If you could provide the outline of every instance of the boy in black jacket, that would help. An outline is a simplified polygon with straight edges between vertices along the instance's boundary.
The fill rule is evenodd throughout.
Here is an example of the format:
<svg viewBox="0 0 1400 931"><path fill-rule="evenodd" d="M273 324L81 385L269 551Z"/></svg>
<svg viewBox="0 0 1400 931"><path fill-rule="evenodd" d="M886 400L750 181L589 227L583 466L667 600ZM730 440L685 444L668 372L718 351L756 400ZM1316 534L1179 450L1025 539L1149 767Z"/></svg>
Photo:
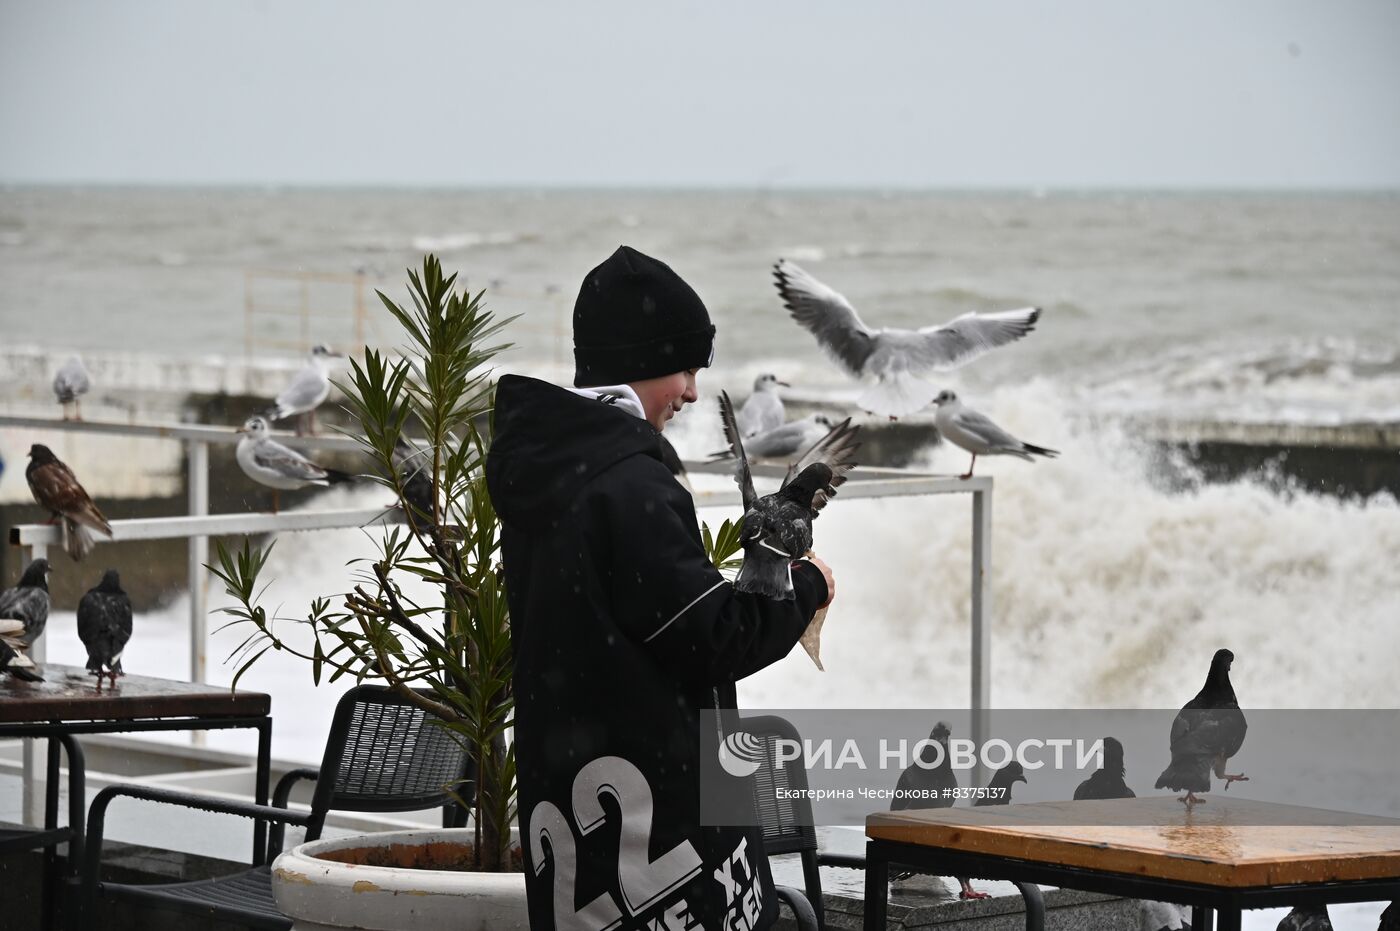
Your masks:
<svg viewBox="0 0 1400 931"><path fill-rule="evenodd" d="M712 360L714 330L701 299L669 266L624 246L584 278L573 316L577 391L507 375L498 383L494 436L486 467L490 494L503 523L502 544L511 613L520 822L532 929L611 929L763 929L776 920L776 901L758 829L700 826L700 726L705 709L734 707L734 682L784 657L835 590L830 570L816 558L794 564L795 600L777 601L735 592L705 556L691 497L661 461L660 431L681 407L698 399L695 374Z"/></svg>

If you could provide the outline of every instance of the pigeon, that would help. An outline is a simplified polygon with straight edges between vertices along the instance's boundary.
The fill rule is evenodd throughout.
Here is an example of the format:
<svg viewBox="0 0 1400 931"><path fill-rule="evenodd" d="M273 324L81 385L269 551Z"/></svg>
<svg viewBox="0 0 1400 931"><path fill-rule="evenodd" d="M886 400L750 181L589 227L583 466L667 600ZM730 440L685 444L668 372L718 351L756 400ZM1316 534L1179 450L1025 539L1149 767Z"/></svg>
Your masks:
<svg viewBox="0 0 1400 931"><path fill-rule="evenodd" d="M95 530L110 538L113 534L112 528L68 466L58 459L46 445L33 444L29 454L31 460L26 470L26 478L35 501L52 514L51 520L61 520L64 548L74 561L80 561L89 553L96 543L89 530Z"/></svg>
<svg viewBox="0 0 1400 931"><path fill-rule="evenodd" d="M1326 904L1321 905L1296 906L1283 918L1277 926L1277 931L1332 931L1332 925Z"/></svg>
<svg viewBox="0 0 1400 931"><path fill-rule="evenodd" d="M77 610L77 626L79 638L87 649L88 656L87 669L98 678L99 689L104 675L109 675L114 686L118 677L124 675L121 664L121 656L133 630L133 614L130 599L121 587L118 570L108 568L97 586L91 589L82 597Z"/></svg>
<svg viewBox="0 0 1400 931"><path fill-rule="evenodd" d="M54 378L52 385L55 395L63 410L63 419L68 420L68 405L73 404L76 408L76 420L82 421L80 397L91 389L90 377L79 355L73 355L60 367Z"/></svg>
<svg viewBox="0 0 1400 931"><path fill-rule="evenodd" d="M1073 798L1077 800L1100 800L1130 798L1136 798L1135 792L1125 783L1124 751L1121 742L1111 736L1104 739L1103 767L1093 773L1076 788Z"/></svg>
<svg viewBox="0 0 1400 931"><path fill-rule="evenodd" d="M1032 462L1032 454L1052 458L1059 455L1058 451L1025 443L1013 437L981 413L963 405L954 391L944 390L933 400L938 406L935 422L940 434L949 441L973 455L967 472L958 477L962 479L971 479L977 455L1012 455Z"/></svg>
<svg viewBox="0 0 1400 931"><path fill-rule="evenodd" d="M315 433L315 409L326 400L330 392L329 359L340 356L324 344L318 344L310 350L307 364L278 396L273 407L267 412L269 419L274 422L296 415L304 415L309 424L308 432ZM297 434L302 433L302 419L298 420Z"/></svg>
<svg viewBox="0 0 1400 931"><path fill-rule="evenodd" d="M0 668L20 679L31 682L43 681L33 661L27 656L26 651L43 632L46 626L50 607L50 599L47 583L50 565L47 559L40 558L32 561L26 568L17 586L0 592Z"/></svg>
<svg viewBox="0 0 1400 931"><path fill-rule="evenodd" d="M935 751L927 746L920 749L919 761L911 764L902 772L897 784L895 797L892 801L891 810L935 809L952 807L959 785L957 777L952 767L949 753L950 727L946 722L938 721L929 735L929 740L942 746L942 757L934 766ZM917 793L919 797L906 797L910 792Z"/></svg>
<svg viewBox="0 0 1400 931"><path fill-rule="evenodd" d="M1001 806L1010 804L1012 788L1016 782L1027 782L1022 764L1013 760L993 773L987 787L987 793L977 798L973 803L973 807ZM968 877L956 877L961 886L960 899L982 899L989 898L991 894L974 890Z"/></svg>
<svg viewBox="0 0 1400 931"><path fill-rule="evenodd" d="M243 435L236 448L236 459L243 471L253 480L273 489L273 513L278 512L278 494L280 490L294 490L313 485L326 486L350 480L350 475L323 467L297 452L268 437L269 425L262 416L253 416L237 431Z"/></svg>
<svg viewBox="0 0 1400 931"><path fill-rule="evenodd" d="M765 459L780 460L789 459L808 449L828 433L835 424L824 415L815 414L801 419L787 422L769 430L749 436L743 436L746 454L753 460ZM710 461L733 458L733 449L724 449L711 454Z"/></svg>
<svg viewBox="0 0 1400 931"><path fill-rule="evenodd" d="M1194 793L1210 791L1212 768L1217 777L1225 779L1225 790L1232 782L1249 780L1242 774L1225 773L1226 764L1242 747L1247 727L1245 717L1239 706L1228 674L1235 655L1225 648L1214 654L1206 681L1200 692L1183 707L1173 721L1170 734L1171 763L1158 778L1154 788L1188 792L1181 800L1188 808L1204 801L1195 797Z"/></svg>
<svg viewBox="0 0 1400 931"><path fill-rule="evenodd" d="M854 440L860 429L843 420L790 467L778 492L759 497L754 488L750 468L736 422L732 403L726 393L721 392L719 401L724 430L736 460L735 479L740 488L745 511L742 521L741 539L746 557L734 584L734 589L785 601L796 598L791 579L791 562L804 556L812 547L812 522L855 464L851 458L860 445Z"/></svg>
<svg viewBox="0 0 1400 931"><path fill-rule="evenodd" d="M433 483L430 473L432 465L428 451L416 449L401 437L396 441L393 456L394 463L401 475L403 509L411 527L420 532L426 531L428 525L433 523L435 517Z"/></svg>
<svg viewBox="0 0 1400 931"><path fill-rule="evenodd" d="M862 379L874 378L877 382L857 400L864 410L893 419L916 412L926 407L938 392L917 375L925 371L952 369L992 349L1020 339L1032 331L1041 311L1034 307L989 314L966 313L942 325L917 329L869 328L846 298L785 258L774 265L776 285L783 302L796 322L813 334L826 353L851 376Z"/></svg>
<svg viewBox="0 0 1400 931"><path fill-rule="evenodd" d="M774 429L783 425L787 419L784 403L776 390L777 386L790 387L787 383L780 381L772 374L761 374L755 380L752 393L738 412L737 422L741 435L745 438Z"/></svg>

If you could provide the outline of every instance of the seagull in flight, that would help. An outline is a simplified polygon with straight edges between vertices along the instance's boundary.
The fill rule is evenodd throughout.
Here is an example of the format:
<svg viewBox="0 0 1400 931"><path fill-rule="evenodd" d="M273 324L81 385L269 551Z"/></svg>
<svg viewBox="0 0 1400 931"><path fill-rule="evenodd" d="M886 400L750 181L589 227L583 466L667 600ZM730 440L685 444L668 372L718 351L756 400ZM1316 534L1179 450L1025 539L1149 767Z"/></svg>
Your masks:
<svg viewBox="0 0 1400 931"><path fill-rule="evenodd" d="M995 348L1020 339L1032 331L1042 311L1035 307L992 313L966 313L945 324L914 329L868 326L844 297L789 260L780 259L773 268L776 285L783 302L798 323L813 334L830 357L851 376L860 379L875 378L875 384L858 399L858 404L869 412L895 419L921 410L933 400L938 390L919 377L924 371L953 369Z"/></svg>

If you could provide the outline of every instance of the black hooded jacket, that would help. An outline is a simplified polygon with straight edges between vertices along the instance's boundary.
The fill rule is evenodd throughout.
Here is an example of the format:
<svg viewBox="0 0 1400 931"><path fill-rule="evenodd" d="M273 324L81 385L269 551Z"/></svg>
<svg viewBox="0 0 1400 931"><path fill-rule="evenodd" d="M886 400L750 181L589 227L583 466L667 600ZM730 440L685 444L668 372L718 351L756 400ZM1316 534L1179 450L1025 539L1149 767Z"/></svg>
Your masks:
<svg viewBox="0 0 1400 931"><path fill-rule="evenodd" d="M700 728L704 709L734 706L734 682L786 656L828 593L819 570L803 562L793 572L796 600L783 602L737 593L706 558L691 497L662 462L658 430L617 406L531 379L505 375L497 387L494 435L485 470L492 500L500 517L514 650L515 744L531 927L537 929L748 929L769 927L777 915L771 880L756 828L700 827Z"/></svg>

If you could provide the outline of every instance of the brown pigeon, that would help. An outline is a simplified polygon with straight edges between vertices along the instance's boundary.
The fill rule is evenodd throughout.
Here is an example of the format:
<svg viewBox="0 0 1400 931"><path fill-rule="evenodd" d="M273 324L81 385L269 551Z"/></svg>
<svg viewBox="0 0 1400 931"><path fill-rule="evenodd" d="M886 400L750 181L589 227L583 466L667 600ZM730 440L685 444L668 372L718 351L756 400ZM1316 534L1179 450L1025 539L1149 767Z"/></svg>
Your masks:
<svg viewBox="0 0 1400 931"><path fill-rule="evenodd" d="M96 543L88 529L95 530L111 538L112 528L68 466L56 457L49 448L41 444L33 444L29 453L31 460L26 472L26 477L35 501L51 513L52 518L62 523L65 550L76 561L83 559Z"/></svg>

